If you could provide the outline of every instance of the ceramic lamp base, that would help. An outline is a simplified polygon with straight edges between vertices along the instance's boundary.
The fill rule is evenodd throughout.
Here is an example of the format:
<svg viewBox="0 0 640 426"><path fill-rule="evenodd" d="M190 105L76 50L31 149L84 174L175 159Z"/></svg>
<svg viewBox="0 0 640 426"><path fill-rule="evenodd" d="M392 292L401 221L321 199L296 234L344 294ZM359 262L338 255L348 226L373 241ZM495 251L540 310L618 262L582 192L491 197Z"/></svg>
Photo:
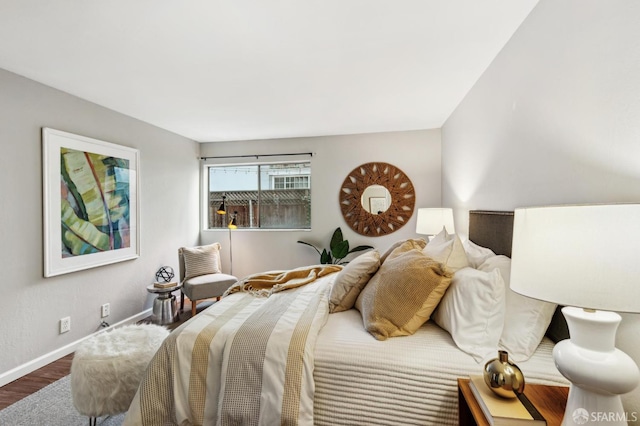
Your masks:
<svg viewBox="0 0 640 426"><path fill-rule="evenodd" d="M620 396L633 390L640 382L640 372L634 361L625 353L615 348L615 334L622 317L615 313L604 311L589 311L572 307L566 307L561 310L567 321L571 338L560 342L555 347L553 353L556 365L561 374L572 382L562 425L601 425L627 425L627 415L624 411Z"/></svg>

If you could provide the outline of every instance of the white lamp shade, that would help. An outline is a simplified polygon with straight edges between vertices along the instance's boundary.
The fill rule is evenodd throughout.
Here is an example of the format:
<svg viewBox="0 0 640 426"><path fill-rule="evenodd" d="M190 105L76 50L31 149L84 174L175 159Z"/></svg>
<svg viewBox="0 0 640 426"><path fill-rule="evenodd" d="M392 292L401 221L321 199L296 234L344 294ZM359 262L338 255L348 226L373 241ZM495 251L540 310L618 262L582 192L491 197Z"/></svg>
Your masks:
<svg viewBox="0 0 640 426"><path fill-rule="evenodd" d="M528 297L576 307L622 312L640 313L640 204L615 204L611 205L586 205L524 208L515 210L510 289Z"/></svg>
<svg viewBox="0 0 640 426"><path fill-rule="evenodd" d="M416 233L427 235L437 235L443 228L446 228L447 232L452 234L455 233L453 214L452 208L419 208L417 216Z"/></svg>

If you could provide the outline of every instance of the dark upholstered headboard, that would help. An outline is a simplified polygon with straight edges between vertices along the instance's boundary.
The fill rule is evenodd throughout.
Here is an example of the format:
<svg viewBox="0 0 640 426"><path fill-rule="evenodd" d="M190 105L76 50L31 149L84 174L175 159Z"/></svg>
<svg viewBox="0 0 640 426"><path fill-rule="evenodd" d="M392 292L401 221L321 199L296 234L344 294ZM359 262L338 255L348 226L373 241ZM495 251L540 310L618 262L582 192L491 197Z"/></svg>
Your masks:
<svg viewBox="0 0 640 426"><path fill-rule="evenodd" d="M514 213L509 211L493 211L473 210L469 212L469 239L480 246L489 248L497 254L511 257L511 253L513 230L513 223Z"/></svg>
<svg viewBox="0 0 640 426"><path fill-rule="evenodd" d="M513 227L514 213L509 211L497 211L473 210L469 212L469 239L480 246L490 248L495 253L511 257L511 252L513 233ZM555 342L569 338L569 331L565 320L560 310L561 306L556 309L553 318L545 334Z"/></svg>

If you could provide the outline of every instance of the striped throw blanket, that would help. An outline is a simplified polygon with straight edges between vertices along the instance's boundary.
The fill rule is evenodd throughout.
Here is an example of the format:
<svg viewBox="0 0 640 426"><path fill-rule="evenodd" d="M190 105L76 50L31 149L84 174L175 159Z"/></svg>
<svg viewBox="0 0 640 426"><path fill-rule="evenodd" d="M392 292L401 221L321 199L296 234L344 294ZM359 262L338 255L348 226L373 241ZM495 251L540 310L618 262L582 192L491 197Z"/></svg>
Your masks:
<svg viewBox="0 0 640 426"><path fill-rule="evenodd" d="M193 425L313 425L313 384L314 349L317 336L328 316L328 293L335 274L330 274L330 269L318 268L311 274L314 279L285 291L272 292L269 297L257 297L251 292L241 290L233 293L180 327L167 338L150 364L124 421L124 426Z"/></svg>
<svg viewBox="0 0 640 426"><path fill-rule="evenodd" d="M315 265L313 266L307 266L285 271L272 271L251 275L239 281L233 285L225 292L225 296L239 291L248 292L261 297L267 297L274 293L302 286L314 281L317 279L329 274L340 271L343 267L338 265Z"/></svg>

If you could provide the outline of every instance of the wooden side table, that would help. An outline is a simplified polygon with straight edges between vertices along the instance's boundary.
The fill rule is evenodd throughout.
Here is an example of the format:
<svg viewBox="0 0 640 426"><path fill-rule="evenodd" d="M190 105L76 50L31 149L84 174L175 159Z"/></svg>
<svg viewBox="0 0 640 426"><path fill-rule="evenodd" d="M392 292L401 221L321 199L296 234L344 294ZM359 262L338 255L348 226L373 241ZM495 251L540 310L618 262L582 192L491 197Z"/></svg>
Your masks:
<svg viewBox="0 0 640 426"><path fill-rule="evenodd" d="M525 387L525 394L546 420L548 426L561 425L566 405L568 395L569 387L528 384ZM459 426L465 426L470 425L489 426L489 422L486 419L469 386L469 379L462 378L458 378Z"/></svg>

